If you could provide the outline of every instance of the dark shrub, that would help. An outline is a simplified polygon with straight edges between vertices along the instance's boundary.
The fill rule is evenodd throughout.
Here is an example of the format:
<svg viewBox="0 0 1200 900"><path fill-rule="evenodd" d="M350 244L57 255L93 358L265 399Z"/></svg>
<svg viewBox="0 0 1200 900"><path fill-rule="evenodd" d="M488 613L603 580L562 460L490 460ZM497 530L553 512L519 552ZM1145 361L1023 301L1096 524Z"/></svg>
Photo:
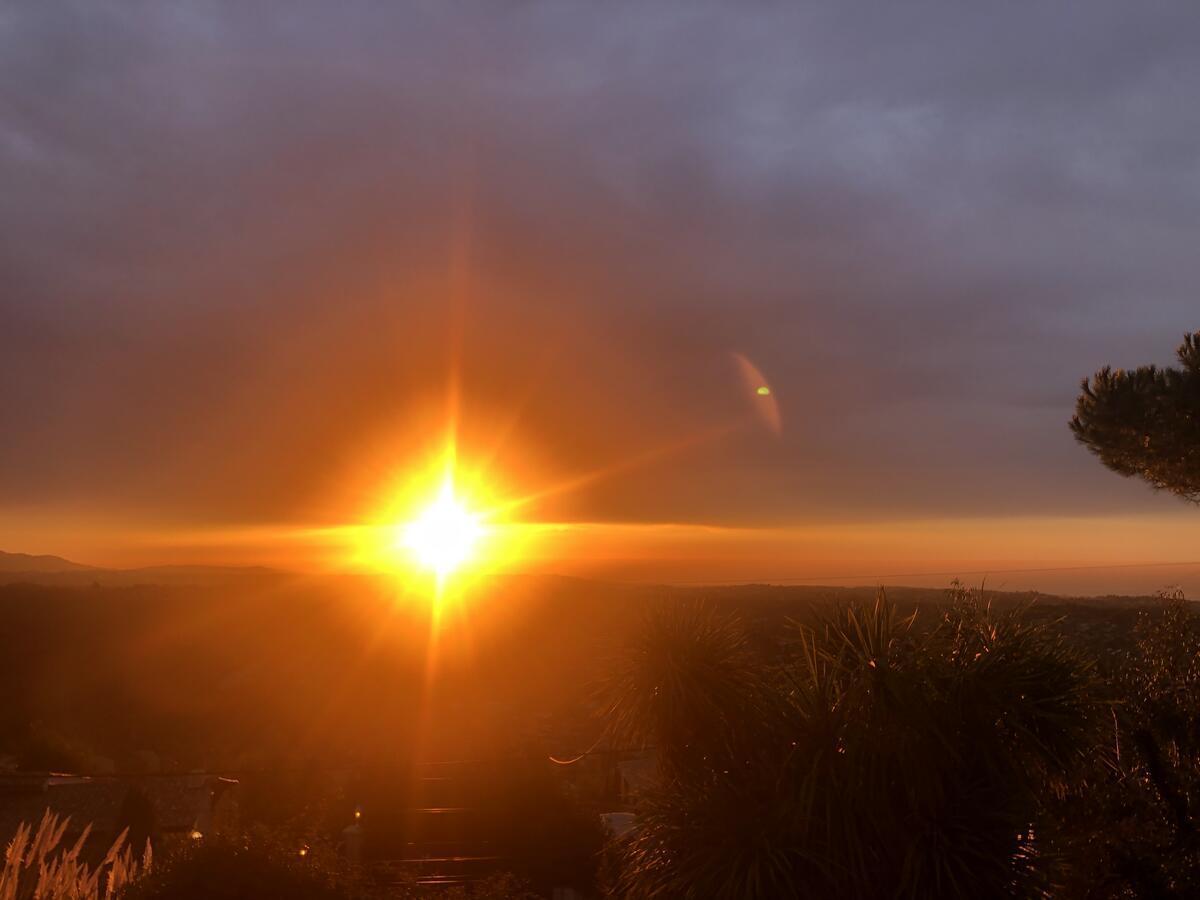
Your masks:
<svg viewBox="0 0 1200 900"><path fill-rule="evenodd" d="M207 837L156 861L152 871L121 893L121 900L265 900L269 898L287 898L291 900L347 900L363 896L351 874L336 864L329 864L313 854L300 855L299 848L283 846L266 841L216 836Z"/></svg>
<svg viewBox="0 0 1200 900"><path fill-rule="evenodd" d="M1021 614L998 615L971 592L957 591L947 612L928 623L900 617L882 595L874 606L839 607L815 627L799 627L778 654L757 655L735 619L712 610L668 610L652 619L615 687L612 715L619 737L657 747L658 782L641 796L638 830L624 842L619 894L626 897L760 898L993 898L1043 895L1057 871L1040 838L1044 799L1060 789L1094 746L1094 677L1086 664L1048 626L1031 624Z"/></svg>
<svg viewBox="0 0 1200 900"><path fill-rule="evenodd" d="M1159 608L1142 612L1135 630L1136 641L1111 674L1110 690L1115 701L1105 733L1079 783L1064 799L1059 810L1059 837L1064 854L1073 861L1072 881L1062 895L1089 898L1191 898L1200 896L1200 612L1178 592L1165 595Z"/></svg>

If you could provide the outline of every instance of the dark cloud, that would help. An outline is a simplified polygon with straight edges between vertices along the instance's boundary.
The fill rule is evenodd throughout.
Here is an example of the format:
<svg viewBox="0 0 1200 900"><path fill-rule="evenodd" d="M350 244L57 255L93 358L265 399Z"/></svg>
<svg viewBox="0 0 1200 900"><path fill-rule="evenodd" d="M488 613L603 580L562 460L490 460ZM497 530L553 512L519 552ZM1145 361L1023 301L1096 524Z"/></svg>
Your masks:
<svg viewBox="0 0 1200 900"><path fill-rule="evenodd" d="M786 425L782 440L745 434L562 501L561 514L658 520L779 521L849 515L1066 513L1157 508L1163 501L1106 475L1073 445L1065 426L1078 378L1101 365L1166 361L1183 331L1198 328L1196 230L1200 220L1199 20L1188 5L1066 4L979 8L950 4L840 4L807 8L689 4L359 4L29 4L0 10L0 392L0 505L109 503L200 519L277 519L314 514L360 446L410 420L440 389L450 353L447 336L461 309L464 402L484 419L521 404L520 439L558 473L593 468L738 414L742 405L728 351L747 353L772 379Z"/></svg>

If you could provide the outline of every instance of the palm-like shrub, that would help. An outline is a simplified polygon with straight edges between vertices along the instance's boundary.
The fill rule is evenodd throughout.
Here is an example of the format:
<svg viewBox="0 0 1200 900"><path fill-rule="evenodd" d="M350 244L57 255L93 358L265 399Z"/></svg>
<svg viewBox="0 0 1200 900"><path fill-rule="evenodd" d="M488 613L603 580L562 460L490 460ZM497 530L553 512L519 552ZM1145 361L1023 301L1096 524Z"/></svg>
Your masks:
<svg viewBox="0 0 1200 900"><path fill-rule="evenodd" d="M607 692L610 699L605 713L612 732L630 744L657 743L663 772L671 778L715 769L753 747L757 728L769 725L772 698L759 663L738 620L717 615L703 605L682 604L662 608L647 619L645 626L618 667Z"/></svg>
<svg viewBox="0 0 1200 900"><path fill-rule="evenodd" d="M756 657L736 621L713 611L668 611L655 615L618 686L612 719L618 732L652 741L661 758L659 782L643 797L639 829L624 846L625 862L620 888L628 897L1026 897L1048 886L1053 868L1037 837L1043 800L1091 747L1093 679L1089 668L1045 626L1030 625L1018 614L998 616L969 592L960 592L950 610L936 623L900 617L882 594L872 607L840 607L814 627L795 627L778 658Z"/></svg>
<svg viewBox="0 0 1200 900"><path fill-rule="evenodd" d="M620 896L734 896L738 885L751 884L765 896L788 896L792 865L771 866L772 843L787 827L764 822L765 792L772 790L760 754L771 756L784 725L781 697L738 621L699 604L662 607L650 616L609 689L608 721L616 741L628 745L650 745L656 749L659 765L658 785L643 798L640 829L624 847L625 859L617 889ZM695 887L704 893L688 894Z"/></svg>

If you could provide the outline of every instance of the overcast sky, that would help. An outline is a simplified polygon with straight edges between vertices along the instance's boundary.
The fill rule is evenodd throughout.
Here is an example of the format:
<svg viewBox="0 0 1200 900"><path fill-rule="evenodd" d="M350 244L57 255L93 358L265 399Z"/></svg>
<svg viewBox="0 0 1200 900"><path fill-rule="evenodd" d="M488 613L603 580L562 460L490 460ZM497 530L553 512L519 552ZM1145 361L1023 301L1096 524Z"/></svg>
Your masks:
<svg viewBox="0 0 1200 900"><path fill-rule="evenodd" d="M0 6L0 516L81 515L213 523L328 521L349 514L387 453L415 453L458 353L465 452L487 455L521 487L610 465L734 420L752 406L729 355L740 351L771 381L784 430L746 428L553 499L540 515L590 520L792 525L939 517L1179 515L1181 503L1110 474L1074 443L1066 427L1080 379L1104 364L1169 363L1184 332L1200 328L1200 19L1193 4L1091 2L1074 4L326 3L26 3Z"/></svg>

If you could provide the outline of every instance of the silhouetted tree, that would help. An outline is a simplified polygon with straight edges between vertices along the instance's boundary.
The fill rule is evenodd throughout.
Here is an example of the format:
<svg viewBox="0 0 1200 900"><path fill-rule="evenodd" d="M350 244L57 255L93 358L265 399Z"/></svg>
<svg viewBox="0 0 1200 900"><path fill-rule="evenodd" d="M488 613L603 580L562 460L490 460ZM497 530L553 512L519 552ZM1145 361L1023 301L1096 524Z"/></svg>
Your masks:
<svg viewBox="0 0 1200 900"><path fill-rule="evenodd" d="M1032 896L1051 887L1055 867L1038 837L1046 798L1095 746L1092 669L1045 624L1031 625L1018 613L995 615L975 594L959 591L950 610L931 626L919 627L914 617L900 618L882 593L873 607L841 607L814 628L797 626L779 658L755 656L736 620L713 612L669 610L654 617L617 684L612 714L618 734L651 742L658 750L659 778L641 800L638 829L625 841L621 896L686 898L829 897L859 898Z"/></svg>
<svg viewBox="0 0 1200 900"><path fill-rule="evenodd" d="M1165 489L1193 502L1200 502L1200 331L1186 336L1177 354L1182 368L1143 366L1131 371L1105 367L1083 382L1070 427L1075 436L1110 469L1122 475L1140 477L1157 489Z"/></svg>

